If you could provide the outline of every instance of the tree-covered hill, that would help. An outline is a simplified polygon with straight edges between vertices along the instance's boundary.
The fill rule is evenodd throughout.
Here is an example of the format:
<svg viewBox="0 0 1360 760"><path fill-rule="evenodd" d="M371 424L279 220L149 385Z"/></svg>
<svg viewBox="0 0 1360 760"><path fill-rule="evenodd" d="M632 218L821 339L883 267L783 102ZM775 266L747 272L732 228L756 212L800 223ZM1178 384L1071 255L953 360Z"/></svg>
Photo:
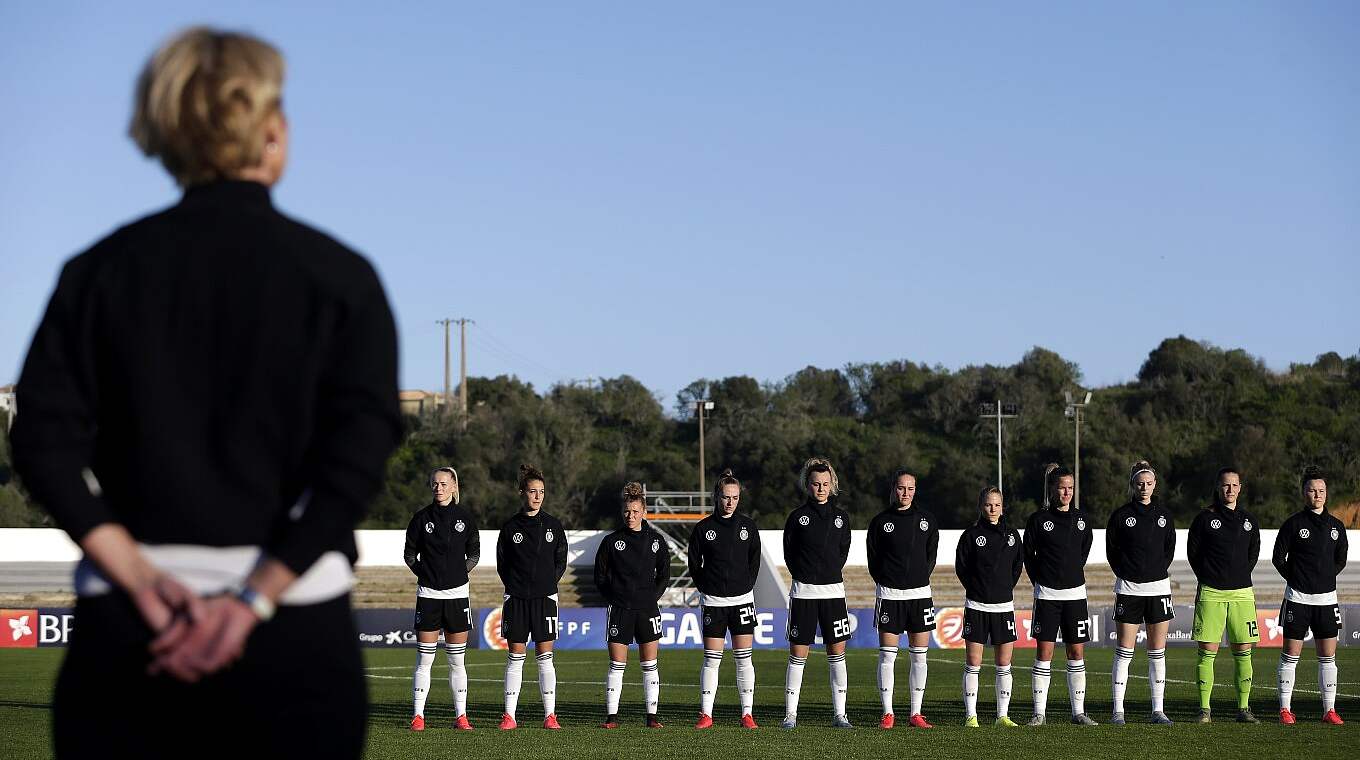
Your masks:
<svg viewBox="0 0 1360 760"><path fill-rule="evenodd" d="M961 527L974 519L976 493L996 479L995 422L979 418L979 404L999 400L1019 406L1019 417L1005 421L1003 475L1011 517L1021 521L1042 501L1042 473L1045 462L1073 463L1073 425L1065 415L1064 392L1095 391L1082 425L1081 503L1101 521L1125 500L1129 465L1144 457L1159 471L1159 491L1183 528L1210 498L1214 475L1221 466L1233 465L1243 472L1245 505L1269 528L1299 507L1298 474L1307 463L1327 470L1333 508L1360 497L1360 358L1328 353L1278 374L1242 350L1222 349L1181 337L1167 339L1146 358L1134 382L1105 388L1084 387L1078 366L1043 348L1033 348L1015 366L970 366L956 371L902 360L825 369L809 367L773 384L742 376L696 380L678 394L668 415L665 403L630 376L551 388L544 395L513 377L468 378L471 413L464 431L456 422L435 416L407 417L408 436L389 462L389 480L363 527L403 527L412 511L428 501L425 476L436 465L453 464L461 475L465 503L477 510L487 527L496 525L516 509L515 479L520 462L538 463L548 475L548 508L574 528L613 526L621 484L637 479L655 490L697 490L698 429L691 401L705 397L715 402L705 433L709 484L721 469L731 467L748 487L743 504L764 527L777 528L799 498L795 481L800 464L811 455L829 456L839 471L843 505L861 528L886 500L888 474L901 465L918 474L918 503L938 513L946 527ZM9 478L8 451L0 446L0 525L41 525L44 519Z"/></svg>

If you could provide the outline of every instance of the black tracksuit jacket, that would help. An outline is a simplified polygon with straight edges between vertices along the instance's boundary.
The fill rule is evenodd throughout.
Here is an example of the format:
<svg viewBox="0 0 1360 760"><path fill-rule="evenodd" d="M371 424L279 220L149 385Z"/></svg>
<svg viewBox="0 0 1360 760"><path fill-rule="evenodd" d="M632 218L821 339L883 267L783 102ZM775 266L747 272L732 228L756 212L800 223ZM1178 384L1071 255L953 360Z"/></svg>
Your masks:
<svg viewBox="0 0 1360 760"><path fill-rule="evenodd" d="M557 593L557 585L567 566L568 543L566 533L559 520L541 509L536 515L529 516L521 512L510 518L501 529L496 546L497 570L504 585L506 595L527 599L550 596Z"/></svg>
<svg viewBox="0 0 1360 760"><path fill-rule="evenodd" d="M1201 511L1193 521L1187 535L1187 553L1190 564L1200 584L1219 590L1234 590L1252 587L1252 572L1258 560L1260 551L1260 526L1256 518L1240 506L1230 509L1216 504Z"/></svg>
<svg viewBox="0 0 1360 760"><path fill-rule="evenodd" d="M17 388L18 408L11 434L15 467L29 491L76 543L99 524L121 523L140 543L259 546L300 575L328 550L357 558L354 530L384 480L387 458L403 434L397 395L397 347L393 320L378 277L367 261L337 241L276 211L265 186L249 181L222 181L189 188L178 205L123 227L66 264L30 347ZM96 476L101 489L89 488L85 471Z"/></svg>
<svg viewBox="0 0 1360 760"><path fill-rule="evenodd" d="M1032 584L1053 589L1066 589L1081 586L1085 583L1084 570L1093 541L1093 526L1089 515L1080 510L1070 508L1064 512L1053 507L1034 512L1027 521L1023 540L1026 572Z"/></svg>
<svg viewBox="0 0 1360 760"><path fill-rule="evenodd" d="M1273 551L1273 564L1292 589L1309 594L1327 593L1336 590L1336 579L1347 563L1348 541L1345 526L1335 517L1323 510L1320 514L1306 508L1290 516L1278 531Z"/></svg>
<svg viewBox="0 0 1360 760"><path fill-rule="evenodd" d="M843 583L842 570L848 557L851 540L850 520L847 512L835 506L834 497L825 504L818 504L810 499L791 512L786 522L783 538L785 562L793 580L803 583L820 585Z"/></svg>
<svg viewBox="0 0 1360 760"><path fill-rule="evenodd" d="M939 536L939 527L934 515L917 505L905 510L890 508L872 517L867 532L867 556L870 575L878 585L895 589L911 589L928 586L935 567Z"/></svg>
<svg viewBox="0 0 1360 760"><path fill-rule="evenodd" d="M598 546L595 563L594 582L601 594L610 605L627 609L649 609L656 604L669 583L671 554L664 537L644 521L640 530L633 532L624 527L607 535Z"/></svg>
<svg viewBox="0 0 1360 760"><path fill-rule="evenodd" d="M956 549L955 571L966 591L966 598L975 602L990 604L1012 602L1014 588L1021 574L1024 563L1024 549L1019 533L1009 525L1004 516L998 524L991 524L984 515L972 526L963 531Z"/></svg>
<svg viewBox="0 0 1360 760"><path fill-rule="evenodd" d="M747 515L736 513L729 517L711 515L700 521L691 532L688 550L688 564L691 575L699 591L706 595L725 597L741 596L753 590L759 570L761 551L760 536L755 522Z"/></svg>
<svg viewBox="0 0 1360 760"><path fill-rule="evenodd" d="M468 583L469 573L477 564L480 558L480 540L476 523L469 510L455 503L444 506L433 503L416 512L408 524L403 555L405 563L417 577L420 586L431 589L442 590L457 588Z"/></svg>
<svg viewBox="0 0 1360 760"><path fill-rule="evenodd" d="M1174 521L1169 511L1156 502L1146 505L1131 501L1113 512L1107 524L1107 558L1116 576L1122 580L1142 583L1163 580L1169 577L1169 568L1174 556L1176 538Z"/></svg>

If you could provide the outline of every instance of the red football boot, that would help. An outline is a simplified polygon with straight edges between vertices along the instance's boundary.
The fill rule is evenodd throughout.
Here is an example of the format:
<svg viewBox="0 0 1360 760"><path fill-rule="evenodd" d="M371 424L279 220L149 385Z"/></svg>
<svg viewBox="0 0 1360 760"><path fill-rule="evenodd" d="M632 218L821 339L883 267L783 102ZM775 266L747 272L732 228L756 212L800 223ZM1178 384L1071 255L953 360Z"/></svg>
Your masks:
<svg viewBox="0 0 1360 760"><path fill-rule="evenodd" d="M457 730L463 730L468 731L473 730L473 728L465 714L457 717L454 723L454 728Z"/></svg>
<svg viewBox="0 0 1360 760"><path fill-rule="evenodd" d="M696 729L705 729L710 728L714 725L711 716L710 716L701 712L695 726Z"/></svg>
<svg viewBox="0 0 1360 760"><path fill-rule="evenodd" d="M909 725L914 728L923 728L927 729L934 727L926 720L923 715L918 713L911 716L909 720Z"/></svg>
<svg viewBox="0 0 1360 760"><path fill-rule="evenodd" d="M1293 725L1296 723L1296 718L1292 711L1287 708L1282 708L1280 711L1280 724Z"/></svg>
<svg viewBox="0 0 1360 760"><path fill-rule="evenodd" d="M1322 717L1322 722L1327 724L1336 725L1344 725L1344 722L1334 708L1326 712Z"/></svg>
<svg viewBox="0 0 1360 760"><path fill-rule="evenodd" d="M741 727L748 729L756 729L759 727L750 713L745 713L741 719Z"/></svg>
<svg viewBox="0 0 1360 760"><path fill-rule="evenodd" d="M557 730L562 729L555 714L555 713L545 716L543 727L547 729Z"/></svg>
<svg viewBox="0 0 1360 760"><path fill-rule="evenodd" d="M879 725L881 729L892 729L895 724L895 716L891 713L885 713L882 717Z"/></svg>
<svg viewBox="0 0 1360 760"><path fill-rule="evenodd" d="M421 731L425 730L425 726L423 716L417 715L412 718L410 725L410 730L415 731Z"/></svg>
<svg viewBox="0 0 1360 760"><path fill-rule="evenodd" d="M659 729L664 727L655 714L649 714L646 719L645 726L650 729Z"/></svg>
<svg viewBox="0 0 1360 760"><path fill-rule="evenodd" d="M504 713L499 728L501 730L512 730L517 728L517 723L514 717L513 717L507 713Z"/></svg>
<svg viewBox="0 0 1360 760"><path fill-rule="evenodd" d="M615 729L619 727L618 717L617 714L609 714L602 725L602 727L606 729Z"/></svg>

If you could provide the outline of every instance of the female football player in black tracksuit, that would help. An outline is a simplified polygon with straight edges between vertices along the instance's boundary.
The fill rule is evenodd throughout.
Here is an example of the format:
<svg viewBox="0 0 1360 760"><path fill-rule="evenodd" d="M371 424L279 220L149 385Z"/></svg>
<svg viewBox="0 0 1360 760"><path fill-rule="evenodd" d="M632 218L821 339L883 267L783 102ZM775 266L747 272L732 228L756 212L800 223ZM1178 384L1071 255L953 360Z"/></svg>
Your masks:
<svg viewBox="0 0 1360 760"><path fill-rule="evenodd" d="M1027 522L1024 534L1025 567L1034 589L1032 634L1037 644L1032 676L1034 713L1029 726L1044 725L1053 654L1059 633L1066 645L1067 681L1071 705L1072 723L1079 725L1097 725L1083 710L1086 686L1083 645L1091 640L1084 568L1093 542L1093 527L1087 515L1074 507L1075 477L1071 470L1056 464L1046 466L1044 508L1034 513Z"/></svg>
<svg viewBox="0 0 1360 760"><path fill-rule="evenodd" d="M894 670L900 636L906 632L909 643L910 726L920 728L933 728L921 713L927 673L927 647L936 623L930 577L935 568L939 535L938 524L933 514L915 505L916 479L908 470L898 469L891 479L887 508L872 519L867 532L867 555L869 572L876 584L875 625L879 633L878 685L881 693L883 713L879 727L890 730L896 722L893 713Z"/></svg>
<svg viewBox="0 0 1360 760"><path fill-rule="evenodd" d="M805 502L788 516L783 536L785 563L792 575L788 619L789 662L786 674L786 716L780 727L792 729L797 726L797 711L806 659L819 627L826 647L830 676L833 710L833 728L852 728L846 715L847 676L845 658L846 641L851 637L850 619L846 603L842 571L849 554L851 531L848 513L834 505L839 483L835 471L825 458L812 458L805 463L800 474L800 486L805 496Z"/></svg>
<svg viewBox="0 0 1360 760"><path fill-rule="evenodd" d="M699 521L689 537L688 568L702 599L704 661L701 673L701 709L696 728L703 729L713 726L712 715L726 633L731 632L743 727L754 730L757 726L752 715L756 672L751 659L756 615L753 591L760 564L761 549L759 532L754 520L737 512L742 486L730 469L721 473L714 490L715 513Z"/></svg>
<svg viewBox="0 0 1360 760"><path fill-rule="evenodd" d="M1113 512L1107 523L1107 557L1115 576L1117 644L1112 670L1113 713L1111 724L1124 725L1124 697L1139 626L1146 622L1150 689L1152 707L1151 724L1170 725L1172 721L1162 711L1166 675L1165 648L1169 622L1174 617L1169 576L1169 568L1174 556L1176 537L1173 519L1169 511L1152 500L1156 485L1156 474L1146 461L1139 461L1131 467L1130 488L1134 499Z"/></svg>
<svg viewBox="0 0 1360 760"><path fill-rule="evenodd" d="M956 549L955 570L966 591L964 628L963 633L966 644L966 660L963 683L965 711L965 727L978 727L976 704L982 657L988 642L994 646L996 673L997 717L994 725L1008 727L1017 726L1007 715L1012 689L1011 660L1016 639L1013 591L1023 569L1024 553L1020 535L1004 518L1002 495L998 488L990 486L980 492L978 503L981 515L976 523L963 531Z"/></svg>
<svg viewBox="0 0 1360 760"><path fill-rule="evenodd" d="M1347 533L1344 524L1326 511L1327 485L1323 472L1314 466L1304 471L1301 483L1305 508L1290 516L1278 531L1273 551L1273 564L1286 581L1285 595L1279 617L1285 638L1279 668L1280 710L1281 723L1295 724L1291 701L1296 669L1305 639L1310 630L1315 638L1324 724L1343 725L1335 707L1338 673L1335 659L1341 616L1336 593L1336 578L1346 565L1348 549Z"/></svg>
<svg viewBox="0 0 1360 760"><path fill-rule="evenodd" d="M606 719L603 726L610 729L618 727L618 707L630 643L637 640L646 708L646 727L662 728L657 715L659 699L658 643L662 630L658 601L669 583L671 554L664 537L646 523L644 490L640 484L631 482L624 487L621 496L624 526L604 537L597 550L594 574L595 584L608 604L607 637L610 666L606 681Z"/></svg>
<svg viewBox="0 0 1360 760"><path fill-rule="evenodd" d="M418 579L415 625L418 643L418 658L413 680L414 715L411 722L411 730L424 731L423 713L430 686L430 670L436 655L441 631L444 635L456 716L454 727L461 730L472 729L466 714L467 676L465 662L468 634L472 627L472 615L469 603L469 574L480 559L480 542L477 526L471 512L461 506L457 473L452 467L440 467L431 474L429 483L434 501L414 514L407 527L403 559Z"/></svg>
<svg viewBox="0 0 1360 760"><path fill-rule="evenodd" d="M534 466L521 465L518 482L522 505L521 511L507 521L499 533L497 544L497 570L505 588L501 622L501 636L506 640L508 653L505 675L505 709L500 728L507 731L517 727L516 714L528 639L532 636L536 649L539 687L544 706L544 728L560 729L555 713L555 668L553 658L553 645L558 633L558 606L557 585L567 566L567 536L560 521L542 509L546 491L544 474Z"/></svg>

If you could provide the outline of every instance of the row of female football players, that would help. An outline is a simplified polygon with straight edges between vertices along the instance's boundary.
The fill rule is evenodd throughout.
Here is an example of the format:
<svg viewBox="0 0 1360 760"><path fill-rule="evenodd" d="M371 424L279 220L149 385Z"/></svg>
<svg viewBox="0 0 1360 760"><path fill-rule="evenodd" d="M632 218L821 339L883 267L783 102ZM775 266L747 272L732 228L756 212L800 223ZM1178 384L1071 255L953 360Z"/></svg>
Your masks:
<svg viewBox="0 0 1360 760"><path fill-rule="evenodd" d="M1031 633L1038 643L1032 677L1033 726L1044 725L1055 642L1064 642L1072 724L1097 725L1085 712L1084 644L1091 640L1084 572L1094 533L1086 512L1073 508L1074 476L1067 468L1047 466L1044 508L1030 517L1023 535L1007 522L1001 491L989 486L978 496L979 519L959 537L954 570L965 589L963 699L967 726L978 727L977 692L985 647L994 648L997 726L1016 726L1007 714L1013 687L1011 664L1016 636L1013 591L1023 569L1035 588ZM835 727L847 728L845 649L851 630L842 574L851 543L850 515L836 505L838 482L832 463L817 457L806 462L798 479L806 500L788 516L783 534L785 562L792 577L788 615L784 729L797 726L799 697L809 650L819 632L826 648ZM930 578L935 568L939 529L934 515L915 504L916 477L900 469L891 478L888 505L867 526L868 571L876 583L875 625L879 633L878 682L882 703L881 729L894 727L895 664L903 634L909 651L909 726L931 728L921 710L927 677L927 646L936 625ZM472 618L468 600L468 574L481 557L475 520L459 503L456 471L443 467L430 477L434 500L413 517L407 531L405 561L418 578L413 730L422 730L431 669L442 633L449 661L457 728L467 730L465 651ZM1252 682L1251 645L1259 640L1251 576L1259 551L1259 524L1239 503L1241 474L1227 467L1217 477L1214 502L1195 518L1188 535L1188 556L1199 581L1192 637L1199 642L1200 722L1209 722L1214 659L1226 627L1233 652L1239 721L1256 722L1248 703ZM1145 627L1152 724L1164 724L1165 644L1173 610L1169 572L1177 539L1171 514L1154 500L1156 473L1142 460L1130 470L1130 500L1107 520L1107 556L1115 576L1117 643L1112 671L1112 723L1122 726L1128 675L1140 627ZM714 488L715 512L694 526L687 561L702 601L703 660L698 728L710 727L726 636L731 635L742 727L754 728L755 671L751 659L756 616L753 591L760 563L760 535L754 520L739 512L742 486L729 469ZM523 508L502 527L497 542L497 569L506 589L500 630L508 645L502 729L514 729L528 640L534 640L545 728L556 729L553 643L557 635L557 585L567 566L567 540L562 524L543 509L547 480L537 468L522 466L518 483ZM1311 467L1301 480L1304 507L1279 530L1272 559L1287 585L1279 619L1285 638L1278 673L1281 723L1294 723L1290 697L1303 642L1311 630L1316 642L1324 723L1342 723L1334 708L1337 678L1335 652L1340 621L1335 582L1347 555L1346 531L1326 510L1326 480ZM665 538L646 523L643 488L630 482L621 493L623 527L604 537L596 553L594 580L607 604L606 728L615 728L630 643L639 646L647 727L660 727L658 645L662 630L658 602L669 582L670 553Z"/></svg>

